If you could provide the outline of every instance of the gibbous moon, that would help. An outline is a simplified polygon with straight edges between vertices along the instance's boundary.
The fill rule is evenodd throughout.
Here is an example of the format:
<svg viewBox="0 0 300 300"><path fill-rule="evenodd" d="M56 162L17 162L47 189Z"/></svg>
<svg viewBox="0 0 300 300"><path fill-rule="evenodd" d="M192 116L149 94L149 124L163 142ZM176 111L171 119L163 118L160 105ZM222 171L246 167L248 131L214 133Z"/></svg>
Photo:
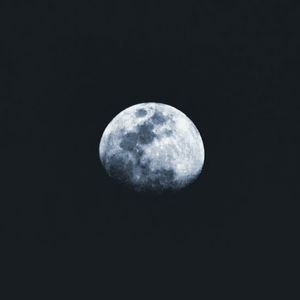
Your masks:
<svg viewBox="0 0 300 300"><path fill-rule="evenodd" d="M186 186L196 179L201 172L204 161L204 146L199 132L191 120L183 113L177 109L169 105L158 103L141 103L130 107L119 113L107 126L102 136L99 149L101 162L109 175L123 183L127 184L137 191L149 190L152 191L177 190Z"/></svg>

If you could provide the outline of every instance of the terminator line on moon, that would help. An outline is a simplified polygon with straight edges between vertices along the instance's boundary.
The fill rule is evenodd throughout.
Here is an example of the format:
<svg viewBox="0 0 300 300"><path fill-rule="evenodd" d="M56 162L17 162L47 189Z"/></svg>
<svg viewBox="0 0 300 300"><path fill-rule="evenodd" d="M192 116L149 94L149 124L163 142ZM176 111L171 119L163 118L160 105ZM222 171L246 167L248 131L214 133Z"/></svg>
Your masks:
<svg viewBox="0 0 300 300"><path fill-rule="evenodd" d="M102 136L99 149L101 162L109 175L114 178L130 186L137 191L146 190L158 191L167 190L175 190L180 189L186 186L196 179L201 172L204 161L204 149L202 139L199 132L194 124L184 113L173 107L165 104L157 103L142 103L131 106L119 113L107 126Z"/></svg>

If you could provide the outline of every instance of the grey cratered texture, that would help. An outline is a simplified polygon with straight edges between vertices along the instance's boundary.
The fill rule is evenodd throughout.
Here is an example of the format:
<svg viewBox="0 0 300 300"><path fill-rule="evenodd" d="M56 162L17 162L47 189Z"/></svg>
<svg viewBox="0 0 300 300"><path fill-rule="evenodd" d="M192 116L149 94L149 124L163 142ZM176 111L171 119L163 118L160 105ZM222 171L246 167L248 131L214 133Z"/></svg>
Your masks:
<svg viewBox="0 0 300 300"><path fill-rule="evenodd" d="M204 161L204 149L202 140L199 132L190 119L180 111L171 106L159 103L142 103L130 107L124 110L115 117L107 126L102 136L99 149L101 162L109 175L131 186L136 190L149 190L158 191L170 189L179 189L191 183L201 172Z"/></svg>

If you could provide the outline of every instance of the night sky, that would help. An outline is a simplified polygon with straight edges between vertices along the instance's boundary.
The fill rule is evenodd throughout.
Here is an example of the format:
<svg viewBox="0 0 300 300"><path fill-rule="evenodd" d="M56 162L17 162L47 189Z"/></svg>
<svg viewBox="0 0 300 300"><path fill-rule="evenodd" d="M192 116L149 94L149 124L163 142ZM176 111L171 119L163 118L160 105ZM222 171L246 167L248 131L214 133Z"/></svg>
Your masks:
<svg viewBox="0 0 300 300"><path fill-rule="evenodd" d="M11 273L21 273L21 264L30 262L31 269L47 272L54 278L77 274L96 287L112 283L115 288L135 274L130 284L139 285L147 273L149 285L155 278L178 278L190 276L190 284L202 286L197 276L203 275L209 283L216 282L216 275L225 283L233 272L242 282L245 274L252 278L276 268L272 262L276 255L270 250L282 243L276 238L282 233L283 213L278 213L283 202L296 195L290 185L296 182L297 135L292 130L299 131L299 90L295 72L299 70L299 32L297 28L300 11L296 1L274 1L269 6L257 1L111 1L41 1L2 5L4 56L0 111L3 185L0 212L2 241L16 267ZM161 102L174 106L186 114L200 131L205 147L205 163L200 177L190 186L178 192L162 194L136 193L120 185L107 176L99 160L98 146L104 129L114 116L125 108L141 102Z"/></svg>

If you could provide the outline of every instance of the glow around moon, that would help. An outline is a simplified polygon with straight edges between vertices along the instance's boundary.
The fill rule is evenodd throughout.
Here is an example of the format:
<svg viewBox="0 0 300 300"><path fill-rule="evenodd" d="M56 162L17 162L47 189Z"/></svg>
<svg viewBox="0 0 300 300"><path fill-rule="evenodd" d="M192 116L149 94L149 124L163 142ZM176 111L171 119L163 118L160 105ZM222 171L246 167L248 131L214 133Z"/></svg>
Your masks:
<svg viewBox="0 0 300 300"><path fill-rule="evenodd" d="M158 191L171 189L174 190L182 188L195 180L201 172L204 161L204 149L202 140L199 132L191 120L183 113L177 109L171 106L159 103L141 103L130 107L119 113L107 126L102 136L99 149L101 162L109 175L114 178L132 187L136 190L149 190Z"/></svg>

